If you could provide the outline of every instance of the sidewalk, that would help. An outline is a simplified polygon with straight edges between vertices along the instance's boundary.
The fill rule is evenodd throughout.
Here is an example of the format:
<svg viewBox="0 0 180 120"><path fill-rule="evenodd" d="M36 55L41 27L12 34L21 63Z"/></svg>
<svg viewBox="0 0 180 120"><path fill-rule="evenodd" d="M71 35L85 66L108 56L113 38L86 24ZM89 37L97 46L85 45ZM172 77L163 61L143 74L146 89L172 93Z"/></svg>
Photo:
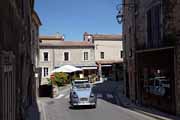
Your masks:
<svg viewBox="0 0 180 120"><path fill-rule="evenodd" d="M59 92L60 92L67 88L71 86L71 84L67 84L67 85L60 87L59 88Z"/></svg>
<svg viewBox="0 0 180 120"><path fill-rule="evenodd" d="M43 119L41 113L42 115L41 111L42 109L38 102L34 102L28 109L27 111L26 120L45 120Z"/></svg>
<svg viewBox="0 0 180 120"><path fill-rule="evenodd" d="M122 88L120 87L118 88L117 89L119 102L119 106L120 105L133 111L146 115L150 117L152 117L159 120L180 120L180 117L179 116L175 116L167 113L165 113L153 108L148 108L144 106L136 105L130 101L127 97L123 95L121 91L122 91Z"/></svg>
<svg viewBox="0 0 180 120"><path fill-rule="evenodd" d="M59 87L57 86L53 86L53 98L55 98L59 96L62 90L63 92L63 90L68 88L72 85L71 84L67 84L64 86Z"/></svg>
<svg viewBox="0 0 180 120"><path fill-rule="evenodd" d="M25 116L26 118L26 120L46 120L46 115L44 106L46 105L44 104L45 102L50 100L51 99L53 98L45 97L38 97L40 98L36 98L38 99L34 102L33 103L28 109ZM61 91L63 91L69 87L70 87L70 84L69 84L65 86L63 86L58 88L58 93L60 94Z"/></svg>

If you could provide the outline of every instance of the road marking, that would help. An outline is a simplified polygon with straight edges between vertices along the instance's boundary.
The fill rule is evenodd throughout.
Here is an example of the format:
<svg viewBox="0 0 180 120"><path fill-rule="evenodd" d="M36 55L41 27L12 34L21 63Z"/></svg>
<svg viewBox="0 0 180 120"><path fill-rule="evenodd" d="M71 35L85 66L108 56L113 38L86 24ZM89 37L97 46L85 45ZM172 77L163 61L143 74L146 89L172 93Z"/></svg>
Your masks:
<svg viewBox="0 0 180 120"><path fill-rule="evenodd" d="M103 95L101 94L97 94L97 98L103 98Z"/></svg>
<svg viewBox="0 0 180 120"><path fill-rule="evenodd" d="M60 94L60 95L54 98L55 99L59 99L63 97L64 95L65 94Z"/></svg>
<svg viewBox="0 0 180 120"><path fill-rule="evenodd" d="M112 94L106 94L106 97L112 99L114 98Z"/></svg>

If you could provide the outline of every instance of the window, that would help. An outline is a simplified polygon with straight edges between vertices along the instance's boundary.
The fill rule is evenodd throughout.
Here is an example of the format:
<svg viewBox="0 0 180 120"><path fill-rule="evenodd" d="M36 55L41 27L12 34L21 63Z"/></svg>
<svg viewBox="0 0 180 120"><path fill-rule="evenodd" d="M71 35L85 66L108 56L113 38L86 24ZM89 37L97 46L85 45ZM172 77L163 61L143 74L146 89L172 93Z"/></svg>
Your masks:
<svg viewBox="0 0 180 120"><path fill-rule="evenodd" d="M64 52L64 61L69 61L69 52Z"/></svg>
<svg viewBox="0 0 180 120"><path fill-rule="evenodd" d="M123 51L120 51L120 57L123 58Z"/></svg>
<svg viewBox="0 0 180 120"><path fill-rule="evenodd" d="M84 60L88 60L88 52L84 52Z"/></svg>
<svg viewBox="0 0 180 120"><path fill-rule="evenodd" d="M44 52L44 61L48 61L48 52Z"/></svg>
<svg viewBox="0 0 180 120"><path fill-rule="evenodd" d="M160 28L161 24L161 9L159 4L155 6L151 8L151 9L147 11L147 41L146 46L149 48L155 47L159 47L160 46L161 36L161 32Z"/></svg>
<svg viewBox="0 0 180 120"><path fill-rule="evenodd" d="M104 52L101 52L100 55L101 59L104 59Z"/></svg>
<svg viewBox="0 0 180 120"><path fill-rule="evenodd" d="M48 76L48 68L46 67L44 67L44 77Z"/></svg>

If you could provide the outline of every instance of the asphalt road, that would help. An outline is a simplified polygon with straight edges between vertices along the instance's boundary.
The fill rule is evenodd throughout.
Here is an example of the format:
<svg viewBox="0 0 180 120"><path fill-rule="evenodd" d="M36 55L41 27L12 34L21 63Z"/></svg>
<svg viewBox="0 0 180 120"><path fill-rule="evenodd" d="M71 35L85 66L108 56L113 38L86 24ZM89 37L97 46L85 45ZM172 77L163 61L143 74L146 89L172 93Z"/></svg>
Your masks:
<svg viewBox="0 0 180 120"><path fill-rule="evenodd" d="M101 85L96 86L95 90L97 94L98 98L97 104L97 108L86 107L82 107L74 109L70 108L69 101L69 88L67 88L61 91L60 95L55 99L46 99L46 98L42 100L43 104L45 119L46 120L154 120L154 118L149 117L145 115L138 113L137 113L126 108L124 108L119 105L117 105L117 102L114 90L116 89L108 86L99 84Z"/></svg>

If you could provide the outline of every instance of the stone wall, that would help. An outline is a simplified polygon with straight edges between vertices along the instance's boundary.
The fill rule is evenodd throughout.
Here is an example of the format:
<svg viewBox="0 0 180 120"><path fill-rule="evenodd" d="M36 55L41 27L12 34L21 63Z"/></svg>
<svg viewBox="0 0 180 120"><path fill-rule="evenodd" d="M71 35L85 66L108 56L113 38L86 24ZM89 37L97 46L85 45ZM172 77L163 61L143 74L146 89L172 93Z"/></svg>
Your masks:
<svg viewBox="0 0 180 120"><path fill-rule="evenodd" d="M161 28L162 34L162 38L167 40L171 42L171 47L175 47L175 78L175 95L176 103L174 103L176 107L176 113L180 115L180 61L180 36L180 11L179 13L180 5L180 1L178 0L165 0L161 1L153 0L135 0L136 4L136 8L133 7L133 4L131 7L127 5L124 7L123 11L124 15L123 20L123 46L125 50L125 57L124 62L128 73L129 91L130 96L131 100L136 99L136 94L138 95L140 91L138 91L138 86L135 85L135 80L137 80L138 79L137 74L137 69L136 69L139 64L134 64L137 63L135 53L138 50L144 50L146 46L144 45L147 41L147 31L146 14L149 9L153 6L157 4L161 4L162 8L162 18L161 16L162 24ZM130 3L134 2L134 0L125 0L125 3ZM135 89L137 86L137 93L135 93Z"/></svg>
<svg viewBox="0 0 180 120"><path fill-rule="evenodd" d="M3 105L4 106L0 106L0 119L5 120L21 120L25 119L25 113L27 109L27 107L31 104L32 96L31 91L32 93L32 78L34 77L32 74L33 66L32 68L31 47L31 16L32 6L34 5L31 5L32 1L30 0L17 0L19 1L13 0L4 0L6 1L1 1L0 8L0 13L1 17L0 22L0 53L11 53L13 55L8 55L10 56L14 55L14 61L13 59L14 65L12 72L14 73L13 78L14 83L11 85L12 76L6 74L6 72L2 74L0 74L0 79L2 88L1 92L2 98L0 101ZM0 69L2 69L6 67L8 72L9 67L8 69L5 64L0 64ZM13 90L14 94L11 94L9 90ZM5 103L1 101L2 99L6 99ZM1 54L1 58L2 60L3 55L4 54ZM10 110L11 112L7 111ZM5 76L2 75L7 75Z"/></svg>
<svg viewBox="0 0 180 120"><path fill-rule="evenodd" d="M174 7L173 14L174 18L173 16L174 20L173 18L174 31L175 29L174 33L176 33L176 47L175 51L176 49L175 53L176 57L175 55L176 61L175 68L176 74L175 72L176 78L175 76L176 81L175 83L176 87L175 91L176 95L175 93L176 99L176 112L179 116L180 114L180 11L179 13L180 6L180 2L179 0L175 1L177 2Z"/></svg>
<svg viewBox="0 0 180 120"><path fill-rule="evenodd" d="M135 75L135 43L134 38L135 40L134 31L134 14L133 15L134 8L132 4L132 7L124 6L123 11L124 16L123 19L123 41L124 55L124 63L127 71L128 77L129 78L125 77L126 78L125 80L128 85L125 84L125 86L129 86L130 87L125 89L126 94L125 92L125 94L130 97L131 100L134 101L135 101L135 78L136 80ZM132 0L125 0L125 4L128 3L132 3ZM130 89L128 90L126 90L126 89ZM128 92L126 92L126 91L130 91Z"/></svg>
<svg viewBox="0 0 180 120"><path fill-rule="evenodd" d="M176 60L176 74L175 72L176 78L175 76L176 80L175 84L176 86L176 91L175 89L176 95L175 93L176 99L176 108L177 114L179 114L180 116L180 42L178 42L178 44L176 48L176 55L177 53ZM180 36L179 39L180 41Z"/></svg>

